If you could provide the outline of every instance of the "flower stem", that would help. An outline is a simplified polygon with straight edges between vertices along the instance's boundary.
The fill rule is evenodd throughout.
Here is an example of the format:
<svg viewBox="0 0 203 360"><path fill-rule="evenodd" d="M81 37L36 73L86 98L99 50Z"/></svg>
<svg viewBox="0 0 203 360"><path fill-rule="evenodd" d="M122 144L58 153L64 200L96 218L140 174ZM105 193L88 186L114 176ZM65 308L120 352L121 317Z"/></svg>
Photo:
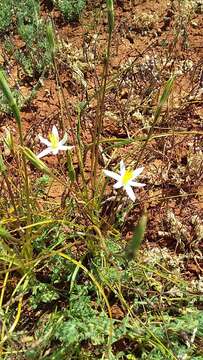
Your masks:
<svg viewBox="0 0 203 360"><path fill-rule="evenodd" d="M99 144L102 131L103 127L104 107L104 103L106 91L109 70L110 54L112 35L114 24L114 13L113 4L112 0L107 0L108 22L108 39L107 48L104 65L102 80L101 86L100 90L98 94L97 113L97 120L95 125L92 150L92 154L91 158L92 158L91 164L92 172L92 185L93 197L95 192L96 187L97 175L98 162L99 154Z"/></svg>

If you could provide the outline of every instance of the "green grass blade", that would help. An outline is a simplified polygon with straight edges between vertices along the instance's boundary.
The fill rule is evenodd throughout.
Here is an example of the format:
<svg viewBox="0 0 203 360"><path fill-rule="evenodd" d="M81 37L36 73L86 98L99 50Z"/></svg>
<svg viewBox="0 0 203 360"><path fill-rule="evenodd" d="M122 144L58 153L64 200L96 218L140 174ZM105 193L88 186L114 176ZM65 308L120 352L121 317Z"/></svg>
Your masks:
<svg viewBox="0 0 203 360"><path fill-rule="evenodd" d="M71 182L74 182L76 180L76 176L74 167L72 162L72 158L70 153L71 152L67 151L67 163L68 175Z"/></svg>
<svg viewBox="0 0 203 360"><path fill-rule="evenodd" d="M113 0L108 0L106 1L107 3L108 19L108 25L109 33L111 34L114 28L114 11Z"/></svg>
<svg viewBox="0 0 203 360"><path fill-rule="evenodd" d="M51 55L54 56L56 48L55 43L55 39L53 26L51 21L49 21L46 27L46 31L47 39L49 44L50 50Z"/></svg>
<svg viewBox="0 0 203 360"><path fill-rule="evenodd" d="M156 121L159 117L163 106L167 100L171 92L176 76L174 75L167 81L162 94L159 100L154 116L154 120L156 123Z"/></svg>
<svg viewBox="0 0 203 360"><path fill-rule="evenodd" d="M7 170L7 169L4 163L2 155L0 153L0 173L4 175L5 175L5 174Z"/></svg>

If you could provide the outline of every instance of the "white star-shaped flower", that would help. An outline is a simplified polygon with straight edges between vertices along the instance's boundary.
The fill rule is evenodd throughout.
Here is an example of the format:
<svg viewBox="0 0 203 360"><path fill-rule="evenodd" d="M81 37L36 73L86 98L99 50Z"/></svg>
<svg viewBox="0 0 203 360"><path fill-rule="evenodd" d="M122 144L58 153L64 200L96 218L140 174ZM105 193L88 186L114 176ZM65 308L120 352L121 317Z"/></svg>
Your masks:
<svg viewBox="0 0 203 360"><path fill-rule="evenodd" d="M117 184L116 182L113 187L116 189L123 187L124 191L125 190L132 201L135 201L136 197L133 191L132 187L136 187L140 188L145 186L146 184L139 183L133 180L141 174L142 170L143 172L144 167L141 167L135 170L127 169L125 167L123 160L121 160L120 165L120 174L118 174L112 171L107 170L103 170L106 176L110 177L116 180Z"/></svg>
<svg viewBox="0 0 203 360"><path fill-rule="evenodd" d="M51 153L51 154L56 155L61 150L70 150L74 147L72 146L68 146L64 144L67 142L67 135L65 132L63 139L61 140L59 140L59 136L58 131L55 125L54 125L52 129L52 132L48 135L48 139L43 138L41 135L38 135L39 138L41 142L47 146L47 148L45 149L36 156L39 158L41 158Z"/></svg>

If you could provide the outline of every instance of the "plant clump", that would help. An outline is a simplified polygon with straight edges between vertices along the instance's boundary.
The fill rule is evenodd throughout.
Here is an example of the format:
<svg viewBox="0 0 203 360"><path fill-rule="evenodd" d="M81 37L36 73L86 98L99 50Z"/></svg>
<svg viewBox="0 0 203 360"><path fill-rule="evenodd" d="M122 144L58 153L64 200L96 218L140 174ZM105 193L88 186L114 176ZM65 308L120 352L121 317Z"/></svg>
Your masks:
<svg viewBox="0 0 203 360"><path fill-rule="evenodd" d="M55 4L56 3L58 8L64 16L65 20L69 22L78 21L80 17L82 12L84 9L86 4L86 0L55 0Z"/></svg>

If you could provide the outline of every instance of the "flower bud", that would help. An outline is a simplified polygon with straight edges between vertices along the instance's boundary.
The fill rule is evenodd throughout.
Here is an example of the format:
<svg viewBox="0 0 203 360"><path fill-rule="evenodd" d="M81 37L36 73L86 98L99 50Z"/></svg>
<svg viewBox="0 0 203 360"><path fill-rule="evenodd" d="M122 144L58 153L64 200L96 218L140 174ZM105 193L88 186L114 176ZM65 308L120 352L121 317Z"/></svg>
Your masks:
<svg viewBox="0 0 203 360"><path fill-rule="evenodd" d="M25 147L20 147L24 154L27 159L38 169L44 173L49 175L52 176L53 176L53 173L51 171L44 162L37 157L29 148Z"/></svg>

